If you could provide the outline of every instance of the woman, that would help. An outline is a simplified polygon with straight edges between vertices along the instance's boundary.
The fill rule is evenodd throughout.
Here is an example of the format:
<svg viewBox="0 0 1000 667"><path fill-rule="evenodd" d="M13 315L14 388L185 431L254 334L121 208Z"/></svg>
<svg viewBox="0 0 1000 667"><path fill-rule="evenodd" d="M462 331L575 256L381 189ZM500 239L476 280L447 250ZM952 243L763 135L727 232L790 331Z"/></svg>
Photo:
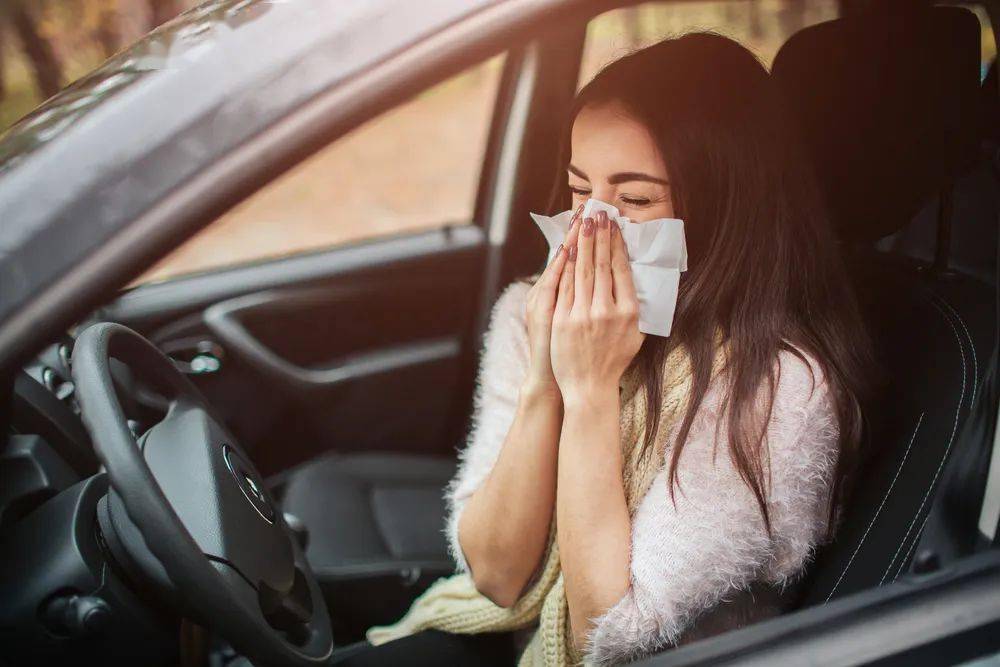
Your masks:
<svg viewBox="0 0 1000 667"><path fill-rule="evenodd" d="M787 124L766 71L751 53L731 40L709 33L693 33L653 45L610 64L580 91L569 116L565 175L552 208L580 207L589 197L613 204L635 224L667 216L684 219L690 270L682 275L672 332L668 338L644 335L637 328L637 305L624 242L603 212L581 222L578 213L563 248L540 274L509 284L495 303L483 348L472 432L446 496L448 507L446 534L460 574L437 581L396 625L369 629L368 639L386 649L473 635L495 643L498 633L511 631L522 664L608 664L631 659L781 612L816 547L832 536L858 455L862 401L869 385L870 347L817 194L786 132Z"/></svg>

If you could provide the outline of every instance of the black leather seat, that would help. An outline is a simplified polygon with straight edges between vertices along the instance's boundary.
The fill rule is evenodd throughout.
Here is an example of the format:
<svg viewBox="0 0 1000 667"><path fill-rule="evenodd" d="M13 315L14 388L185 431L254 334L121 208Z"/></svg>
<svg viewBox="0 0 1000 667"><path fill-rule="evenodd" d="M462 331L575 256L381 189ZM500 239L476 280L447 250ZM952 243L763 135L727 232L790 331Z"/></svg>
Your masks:
<svg viewBox="0 0 1000 667"><path fill-rule="evenodd" d="M996 185L1000 171L999 134L1000 102L998 98L996 60L994 59L981 86L980 99L980 157L975 167L957 178L945 203L951 212L949 265L962 273L990 282L995 281L996 271L997 221L1000 210L1000 194ZM928 263L933 262L937 247L938 215L942 201L938 196L929 201L908 225L895 234L880 241L879 247L892 252L912 257Z"/></svg>
<svg viewBox="0 0 1000 667"><path fill-rule="evenodd" d="M808 28L793 36L778 53L772 71L793 111L844 245L846 259L889 380L867 412L870 421L865 433L868 456L835 543L820 552L810 572L801 605L812 604L890 582L910 570L948 459L964 446L962 435L979 400L985 367L993 345L995 285L960 273L934 270L911 257L877 251L876 241L903 228L920 209L976 163L978 149L979 27L976 17L962 8L936 7L847 17ZM959 224L943 206L937 222Z"/></svg>
<svg viewBox="0 0 1000 667"><path fill-rule="evenodd" d="M442 489L455 472L455 463L452 459L401 453L333 453L292 471L278 490L284 511L296 515L310 529L307 553L315 573L323 580L346 579L389 574L405 574L406 570L427 569L443 572L452 570L443 532L444 502Z"/></svg>
<svg viewBox="0 0 1000 667"><path fill-rule="evenodd" d="M445 519L444 486L456 471L456 461L445 457L380 452L376 453L334 453L302 465L269 481L284 511L298 517L308 530L307 555L327 598L334 624L335 638L340 644L361 639L367 626L394 621L405 612L413 598L439 577L450 574L455 568L448 555L444 531Z"/></svg>

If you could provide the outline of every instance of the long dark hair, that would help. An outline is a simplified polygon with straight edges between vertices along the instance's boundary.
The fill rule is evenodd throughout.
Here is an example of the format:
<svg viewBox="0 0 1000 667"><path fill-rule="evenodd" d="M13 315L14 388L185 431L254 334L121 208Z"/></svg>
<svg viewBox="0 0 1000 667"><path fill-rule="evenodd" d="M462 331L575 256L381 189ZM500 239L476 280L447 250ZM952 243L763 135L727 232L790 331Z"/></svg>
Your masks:
<svg viewBox="0 0 1000 667"><path fill-rule="evenodd" d="M765 437L777 381L774 364L780 350L788 350L809 364L794 344L817 359L828 381L840 426L839 453L829 507L828 537L832 538L839 506L849 493L859 459L863 417L860 407L868 401L875 365L871 345L818 189L794 140L770 75L753 54L733 40L708 32L696 32L665 40L610 63L579 92L569 112L563 140L562 169L569 163L570 133L577 114L585 106L617 102L651 131L667 167L676 217L684 219L690 269L682 275L671 337L648 336L632 363L641 374L648 408L643 447L653 447L659 419L664 360L674 346L686 345L692 364L692 390L669 464L669 488L673 499L679 458L696 413L710 385L716 325L721 330L730 352L723 409L728 418L730 455L741 476L756 497L768 532L772 529L767 503L768 455ZM550 212L568 209L571 197L561 173L550 204ZM763 421L754 408L759 389L766 379L770 393ZM537 276L518 279L532 284Z"/></svg>

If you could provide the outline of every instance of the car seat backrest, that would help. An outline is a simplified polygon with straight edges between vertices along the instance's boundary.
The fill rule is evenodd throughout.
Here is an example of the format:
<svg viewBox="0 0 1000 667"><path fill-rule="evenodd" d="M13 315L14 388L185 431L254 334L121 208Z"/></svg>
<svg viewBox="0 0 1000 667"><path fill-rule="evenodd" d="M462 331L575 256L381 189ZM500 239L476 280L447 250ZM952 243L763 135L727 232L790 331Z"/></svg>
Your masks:
<svg viewBox="0 0 1000 667"><path fill-rule="evenodd" d="M978 148L979 24L973 14L961 8L937 7L903 12L858 14L810 27L794 35L776 56L772 73L786 98L844 246L845 258L889 382L872 405L866 405L865 461L834 542L820 551L806 579L801 604L811 604L893 581L909 568L946 461L961 444L961 434L979 390L991 344L994 319L992 286L963 275L945 277L923 269L911 259L877 252L873 242L902 228L923 205L975 161Z"/></svg>
<svg viewBox="0 0 1000 667"><path fill-rule="evenodd" d="M974 14L962 8L938 7L921 11L865 13L812 26L793 35L777 54L771 71L787 94L788 105L798 121L842 238L874 240L894 232L908 222L927 198L977 158L976 122L979 100L979 24Z"/></svg>
<svg viewBox="0 0 1000 667"><path fill-rule="evenodd" d="M997 186L1000 181L1000 142L1000 97L997 90L995 58L981 86L979 110L979 157L973 168L959 175L953 182L951 191L944 189L941 194L947 198L943 207L940 196L927 201L919 213L902 229L877 243L880 249L914 258L925 263L938 263L935 271L945 266L944 257L939 257L939 230L944 222L949 233L946 268L979 278L986 282L994 282L996 277L998 218L1000 214L1000 190ZM950 217L942 221L942 213Z"/></svg>

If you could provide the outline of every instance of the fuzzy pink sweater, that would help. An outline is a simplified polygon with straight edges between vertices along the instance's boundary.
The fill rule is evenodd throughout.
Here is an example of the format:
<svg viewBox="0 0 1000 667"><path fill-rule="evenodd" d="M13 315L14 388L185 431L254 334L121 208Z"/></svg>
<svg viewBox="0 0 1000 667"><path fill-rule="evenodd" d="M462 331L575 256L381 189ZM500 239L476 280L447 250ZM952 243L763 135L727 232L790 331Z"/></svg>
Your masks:
<svg viewBox="0 0 1000 667"><path fill-rule="evenodd" d="M769 507L774 537L767 536L757 502L729 459L725 420L720 418L720 383L712 385L696 417L678 467L681 490L676 492L676 507L668 496L666 462L638 507L632 526L630 549L631 584L622 598L594 621L584 649L588 664L606 665L640 658L662 649L780 613L783 596L789 594L827 528L826 510L836 457L838 428L826 382L816 361L807 354L808 366L789 351L779 354L780 373L767 434L771 480ZM444 491L447 505L446 537L459 572L469 571L458 540L458 521L467 500L490 473L514 418L520 387L528 370L529 354L524 301L530 285L514 281L505 288L494 305L481 353L471 428L466 447L459 454L459 469ZM514 635L521 649L533 630L528 627ZM719 456L712 457L717 424L719 428ZM673 441L676 423L668 435Z"/></svg>

